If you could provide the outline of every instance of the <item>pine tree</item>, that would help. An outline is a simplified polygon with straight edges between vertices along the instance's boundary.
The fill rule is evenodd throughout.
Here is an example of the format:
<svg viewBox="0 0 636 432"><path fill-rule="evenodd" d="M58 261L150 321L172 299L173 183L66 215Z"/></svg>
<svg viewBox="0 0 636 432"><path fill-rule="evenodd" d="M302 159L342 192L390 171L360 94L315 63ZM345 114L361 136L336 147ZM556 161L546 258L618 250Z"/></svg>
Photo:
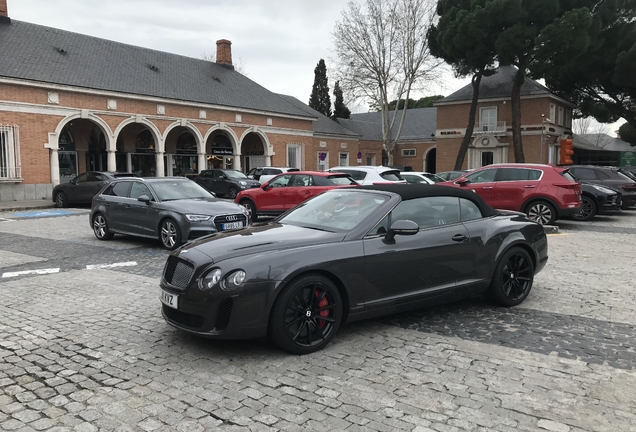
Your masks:
<svg viewBox="0 0 636 432"><path fill-rule="evenodd" d="M314 71L315 77L311 95L309 101L309 106L312 108L328 117L331 117L331 102L329 94L328 80L326 70L326 66L324 60L320 59Z"/></svg>
<svg viewBox="0 0 636 432"><path fill-rule="evenodd" d="M339 84L339 80L335 82L333 94L335 97L334 106L334 110L332 118L334 119L339 118L349 119L351 112L344 103L343 96L343 92Z"/></svg>

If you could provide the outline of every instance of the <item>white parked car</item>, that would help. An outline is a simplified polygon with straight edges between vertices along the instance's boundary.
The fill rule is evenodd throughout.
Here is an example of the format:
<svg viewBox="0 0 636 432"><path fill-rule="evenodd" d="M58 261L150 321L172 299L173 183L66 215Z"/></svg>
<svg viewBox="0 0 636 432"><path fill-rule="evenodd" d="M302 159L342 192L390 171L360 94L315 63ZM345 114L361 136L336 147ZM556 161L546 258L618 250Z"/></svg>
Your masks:
<svg viewBox="0 0 636 432"><path fill-rule="evenodd" d="M409 183L416 183L433 184L446 181L445 180L433 174L426 172L414 172L411 171L407 172L400 172L401 177L405 179Z"/></svg>
<svg viewBox="0 0 636 432"><path fill-rule="evenodd" d="M394 183L406 183L406 181L402 178L398 169L396 169L384 166L341 166L332 168L326 171L333 172L339 172L349 174L358 184L363 185Z"/></svg>
<svg viewBox="0 0 636 432"><path fill-rule="evenodd" d="M249 170L247 174L246 174L248 178L258 180L262 184L263 184L279 174L287 172L300 171L300 168L280 167L257 167Z"/></svg>

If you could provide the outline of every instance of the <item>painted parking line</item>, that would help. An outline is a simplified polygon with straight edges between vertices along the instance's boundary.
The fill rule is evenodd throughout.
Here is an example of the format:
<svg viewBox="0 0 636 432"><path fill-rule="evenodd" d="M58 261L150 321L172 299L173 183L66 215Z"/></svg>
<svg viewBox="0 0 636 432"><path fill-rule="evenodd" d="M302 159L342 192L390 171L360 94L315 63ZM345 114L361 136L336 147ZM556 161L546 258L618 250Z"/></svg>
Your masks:
<svg viewBox="0 0 636 432"><path fill-rule="evenodd" d="M88 265L86 267L87 270L98 269L106 269L111 268L124 267L137 266L137 262L133 261L131 262L124 262L108 264L104 264Z"/></svg>
<svg viewBox="0 0 636 432"><path fill-rule="evenodd" d="M56 216L73 215L78 214L74 211L62 210L47 210L45 211L31 211L15 213L11 215L12 217L25 218L30 218L49 217Z"/></svg>
<svg viewBox="0 0 636 432"><path fill-rule="evenodd" d="M34 274L39 275L58 273L60 270L60 268L51 268L47 269L44 269L30 270L14 272L6 272L2 274L2 278L14 277L24 275Z"/></svg>
<svg viewBox="0 0 636 432"><path fill-rule="evenodd" d="M12 219L0 218L0 222L11 222L16 221Z"/></svg>

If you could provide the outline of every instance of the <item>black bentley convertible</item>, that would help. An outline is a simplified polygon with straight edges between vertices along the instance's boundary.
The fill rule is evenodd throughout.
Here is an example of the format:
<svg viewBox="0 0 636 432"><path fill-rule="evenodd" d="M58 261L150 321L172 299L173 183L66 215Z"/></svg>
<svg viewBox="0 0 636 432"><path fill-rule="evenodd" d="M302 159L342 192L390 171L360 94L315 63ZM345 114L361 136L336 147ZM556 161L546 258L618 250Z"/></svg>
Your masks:
<svg viewBox="0 0 636 432"><path fill-rule="evenodd" d="M543 228L520 213L497 211L488 206L477 194L449 187L417 184L368 186L330 191L306 201L272 221L251 226L239 231L215 234L188 244L169 255L161 281L162 313L168 323L187 332L220 339L254 338L267 335L275 344L292 353L303 354L321 349L329 343L342 323L424 307L482 294L503 306L517 306L528 296L536 273L544 267L548 258L547 240Z"/></svg>

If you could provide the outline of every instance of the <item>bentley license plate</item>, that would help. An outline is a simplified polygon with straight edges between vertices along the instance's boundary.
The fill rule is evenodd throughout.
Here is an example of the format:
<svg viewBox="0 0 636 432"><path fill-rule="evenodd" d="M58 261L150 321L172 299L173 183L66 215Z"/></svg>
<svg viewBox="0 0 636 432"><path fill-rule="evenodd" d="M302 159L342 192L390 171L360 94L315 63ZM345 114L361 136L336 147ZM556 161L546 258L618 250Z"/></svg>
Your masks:
<svg viewBox="0 0 636 432"><path fill-rule="evenodd" d="M160 299L163 304L172 308L177 309L178 307L178 295L171 294L167 292L162 290L160 295Z"/></svg>
<svg viewBox="0 0 636 432"><path fill-rule="evenodd" d="M243 223L241 222L234 222L230 223L226 223L222 224L222 230L231 230L243 228Z"/></svg>

